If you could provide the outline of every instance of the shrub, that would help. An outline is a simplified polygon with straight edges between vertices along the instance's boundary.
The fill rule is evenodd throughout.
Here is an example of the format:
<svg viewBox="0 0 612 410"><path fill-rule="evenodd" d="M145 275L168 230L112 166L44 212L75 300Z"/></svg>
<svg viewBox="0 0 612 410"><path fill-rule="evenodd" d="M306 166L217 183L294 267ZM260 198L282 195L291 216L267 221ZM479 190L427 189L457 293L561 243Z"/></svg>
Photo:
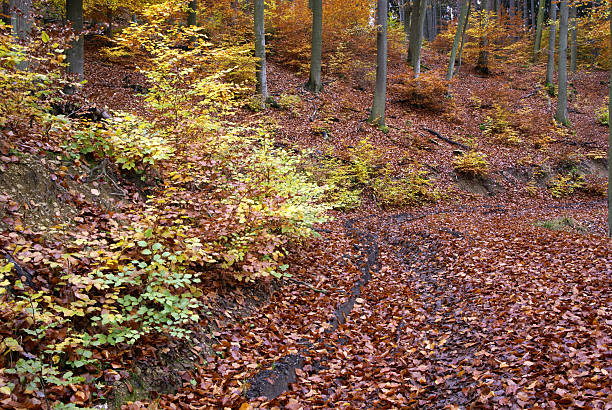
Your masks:
<svg viewBox="0 0 612 410"><path fill-rule="evenodd" d="M448 82L441 71L430 71L421 74L418 78L414 78L414 75L411 69L407 69L406 71L393 79L392 90L397 93L402 102L404 102L414 107L428 109L434 111L442 111L446 110L448 87Z"/></svg>
<svg viewBox="0 0 612 410"><path fill-rule="evenodd" d="M607 107L604 107L597 111L597 116L598 122L602 125L609 126L609 112Z"/></svg>
<svg viewBox="0 0 612 410"><path fill-rule="evenodd" d="M399 179L392 179L387 173L385 176L374 179L371 185L376 198L383 207L397 207L422 203L439 199L440 195L438 191L433 188L433 183L426 175L426 171L412 170L403 178Z"/></svg>
<svg viewBox="0 0 612 410"><path fill-rule="evenodd" d="M584 176L579 174L575 172L571 172L566 175L558 174L549 182L548 186L551 193L554 198L561 198L567 196L571 194L577 189L581 188L585 186Z"/></svg>
<svg viewBox="0 0 612 410"><path fill-rule="evenodd" d="M490 136L497 142L513 145L521 144L522 140L519 135L519 133L512 124L510 120L510 114L499 105L495 105L495 110L492 116L487 116L486 120L482 127L483 133L486 136Z"/></svg>
<svg viewBox="0 0 612 410"><path fill-rule="evenodd" d="M486 175L488 170L488 163L486 160L486 154L480 152L474 151L470 151L462 155L458 155L453 161L453 166L456 171L468 175L475 176L479 176L481 177Z"/></svg>

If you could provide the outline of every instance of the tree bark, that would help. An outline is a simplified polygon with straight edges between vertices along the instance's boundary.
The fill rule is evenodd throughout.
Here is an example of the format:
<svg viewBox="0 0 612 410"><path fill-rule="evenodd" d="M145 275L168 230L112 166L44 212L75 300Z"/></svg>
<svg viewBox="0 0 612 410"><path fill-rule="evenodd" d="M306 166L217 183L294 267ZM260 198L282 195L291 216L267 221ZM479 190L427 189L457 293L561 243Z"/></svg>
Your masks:
<svg viewBox="0 0 612 410"><path fill-rule="evenodd" d="M466 33L467 29L469 26L469 20L472 2L471 0L468 0L468 8L462 34L460 48L459 46L458 61L458 65L457 70L458 70L462 63L462 54L466 38Z"/></svg>
<svg viewBox="0 0 612 410"><path fill-rule="evenodd" d="M538 0L538 8L536 28L536 32L534 45L534 49L533 62L536 63L538 59L541 48L542 30L543 24L544 12L545 0Z"/></svg>
<svg viewBox="0 0 612 410"><path fill-rule="evenodd" d="M515 4L515 0L509 0L509 15L512 19L515 15L515 11L516 7Z"/></svg>
<svg viewBox="0 0 612 410"><path fill-rule="evenodd" d="M573 3L570 9L570 35L571 39L570 58L570 69L572 73L575 73L577 69L577 16L577 6Z"/></svg>
<svg viewBox="0 0 612 410"><path fill-rule="evenodd" d="M26 41L29 37L32 25L32 0L9 0L10 18L13 33L20 41Z"/></svg>
<svg viewBox="0 0 612 410"><path fill-rule="evenodd" d="M322 22L323 18L322 5L322 0L311 0L313 20L312 23L312 39L310 66L310 75L306 87L309 90L316 93L320 91L322 87L321 82L322 49Z"/></svg>
<svg viewBox="0 0 612 410"><path fill-rule="evenodd" d="M456 31L452 49L449 62L446 79L451 80L454 74L454 68L457 55L458 48L462 37L463 29L465 25L468 7L468 0L463 0L461 6L457 29Z"/></svg>
<svg viewBox="0 0 612 410"><path fill-rule="evenodd" d="M485 0L485 6L484 23L480 20L480 24L483 29L483 35L479 41L480 49L476 67L477 70L485 74L489 74L488 62L489 58L487 29L488 29L489 14L491 5L491 0Z"/></svg>
<svg viewBox="0 0 612 410"><path fill-rule="evenodd" d="M404 31L406 39L408 42L410 40L411 8L412 8L409 1L408 0L404 0L402 8L403 8L404 21L403 22Z"/></svg>
<svg viewBox="0 0 612 410"><path fill-rule="evenodd" d="M412 66L416 47L417 37L417 29L418 25L421 0L413 0L411 8L410 31L409 43L407 59L409 64Z"/></svg>
<svg viewBox="0 0 612 410"><path fill-rule="evenodd" d="M265 5L264 0L254 0L254 20L255 42L255 57L257 58L256 71L256 77L257 81L256 88L257 92L261 97L263 105L268 97L266 70L265 32L264 25L264 9Z"/></svg>
<svg viewBox="0 0 612 410"><path fill-rule="evenodd" d="M84 76L84 39L82 34L83 28L83 0L66 0L66 17L69 23L71 23L74 33L78 36L76 40L71 43L71 47L66 52L66 58L68 63L67 72L70 75L74 76L78 81L82 81Z"/></svg>
<svg viewBox="0 0 612 410"><path fill-rule="evenodd" d="M386 94L387 68L387 9L388 5L387 0L378 0L377 9L377 57L376 80L376 84L373 103L369 121L380 126L384 126Z"/></svg>
<svg viewBox="0 0 612 410"><path fill-rule="evenodd" d="M545 83L547 86L553 84L554 67L555 59L555 45L556 25L556 21L557 7L554 0L551 0L551 9L549 31L548 54L548 59Z"/></svg>
<svg viewBox="0 0 612 410"><path fill-rule="evenodd" d="M423 38L423 31L426 14L427 0L420 0L416 26L412 34L414 34L414 43L411 37L411 46L410 50L412 51L411 60L411 64L413 68L415 79L420 75L421 53L422 44Z"/></svg>
<svg viewBox="0 0 612 410"><path fill-rule="evenodd" d="M555 118L560 123L567 126L569 123L567 108L567 90L568 86L567 75L567 55L568 33L568 18L569 13L568 0L561 0L560 7L559 47L558 70L558 95L557 110Z"/></svg>
<svg viewBox="0 0 612 410"><path fill-rule="evenodd" d="M523 0L523 17L525 30L529 25L529 20L528 5L528 1L530 0Z"/></svg>
<svg viewBox="0 0 612 410"><path fill-rule="evenodd" d="M187 25L189 26L193 26L197 25L197 17L198 1L196 0L190 0L188 4L189 11L188 12L187 21Z"/></svg>
<svg viewBox="0 0 612 410"><path fill-rule="evenodd" d="M535 30L536 23L535 6L535 0L530 0L530 7L531 25L531 29L534 30Z"/></svg>

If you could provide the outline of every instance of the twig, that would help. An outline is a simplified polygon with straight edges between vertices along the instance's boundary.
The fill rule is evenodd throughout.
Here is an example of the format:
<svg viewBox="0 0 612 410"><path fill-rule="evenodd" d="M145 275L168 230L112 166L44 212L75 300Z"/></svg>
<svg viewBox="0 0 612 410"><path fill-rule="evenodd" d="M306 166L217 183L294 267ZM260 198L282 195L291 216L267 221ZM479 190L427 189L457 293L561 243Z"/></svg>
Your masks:
<svg viewBox="0 0 612 410"><path fill-rule="evenodd" d="M443 136L437 132L433 130L423 127L421 128L426 131L440 139L452 145L458 146L459 147L467 151L471 150L471 148L466 145L453 140L449 138Z"/></svg>

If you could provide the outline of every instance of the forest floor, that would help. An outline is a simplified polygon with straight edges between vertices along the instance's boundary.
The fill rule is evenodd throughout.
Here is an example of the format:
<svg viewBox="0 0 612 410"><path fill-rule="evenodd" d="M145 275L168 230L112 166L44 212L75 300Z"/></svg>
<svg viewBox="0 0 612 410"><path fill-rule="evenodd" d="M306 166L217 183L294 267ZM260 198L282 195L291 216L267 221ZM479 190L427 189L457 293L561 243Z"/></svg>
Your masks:
<svg viewBox="0 0 612 410"><path fill-rule="evenodd" d="M491 407L550 407L609 408L612 398L612 244L606 234L607 127L597 124L597 112L606 102L608 74L604 72L579 72L571 76L570 129L550 128L555 102L540 86L543 67L517 67L483 77L468 65L462 67L453 83L447 108L438 112L405 105L389 86L386 133L364 122L373 96L352 80L332 80L318 96L303 91L304 77L273 63L268 67L271 95L300 95L300 102L290 110L240 111L242 121L272 124L277 143L324 152L345 152L367 137L382 156L382 161L398 174L410 165L423 167L443 195L438 202L400 209L383 209L367 190L361 207L349 212L333 211L333 220L317 228L321 237L294 245L287 264L294 279L273 284L240 286L210 279L207 301L211 316L192 345L146 346L113 359L113 370L121 376L109 404L138 408L151 404L164 408L255 407L314 408L428 407L435 408ZM141 111L144 105L134 89L145 84L133 67L110 64L89 48L85 72L93 73L83 92L99 108ZM64 188L82 199L74 208L54 210L77 225L102 229L128 201L137 202L144 192L124 181L119 188L109 183L88 184ZM485 153L490 166L485 177L471 177L456 173L452 165L458 147L430 134L425 128ZM497 103L505 106L523 141L509 146L483 135L480 125L495 113ZM561 199L552 197L550 188L557 176L582 175L585 185ZM443 67L446 57L426 50L425 64L432 69ZM25 171L12 171L13 179L0 182L7 190L26 178ZM22 203L45 201L38 188ZM116 188L130 192L127 201L112 198ZM43 180L51 179L48 168L33 172ZM390 65L391 78L400 72L402 62ZM6 167L15 170L11 155L3 157ZM25 220L44 220L53 214ZM30 160L24 155L14 163Z"/></svg>

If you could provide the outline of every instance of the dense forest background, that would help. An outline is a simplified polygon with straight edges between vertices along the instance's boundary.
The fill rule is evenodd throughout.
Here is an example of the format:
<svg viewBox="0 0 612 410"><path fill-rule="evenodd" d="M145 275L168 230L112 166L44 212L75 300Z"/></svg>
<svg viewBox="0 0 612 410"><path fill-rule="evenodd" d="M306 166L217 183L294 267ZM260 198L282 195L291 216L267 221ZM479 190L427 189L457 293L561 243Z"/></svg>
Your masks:
<svg viewBox="0 0 612 410"><path fill-rule="evenodd" d="M568 407L605 409L612 400L612 260L608 211L611 24L609 1L479 0L372 0L60 1L4 0L0 33L0 408L361 408Z"/></svg>

